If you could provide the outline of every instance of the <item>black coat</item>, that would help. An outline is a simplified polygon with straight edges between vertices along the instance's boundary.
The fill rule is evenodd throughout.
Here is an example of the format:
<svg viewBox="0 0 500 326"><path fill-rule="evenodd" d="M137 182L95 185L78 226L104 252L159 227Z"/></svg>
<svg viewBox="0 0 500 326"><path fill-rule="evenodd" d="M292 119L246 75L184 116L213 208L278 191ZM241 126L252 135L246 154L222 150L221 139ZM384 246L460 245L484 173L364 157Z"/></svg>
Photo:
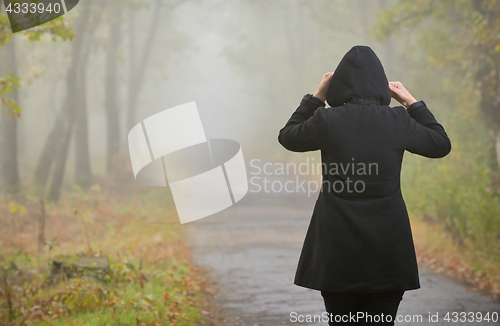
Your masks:
<svg viewBox="0 0 500 326"><path fill-rule="evenodd" d="M287 149L298 152L321 150L323 177L322 189L316 202L299 261L294 283L300 286L323 291L338 292L363 292L400 291L420 288L417 264L408 214L400 187L400 170L405 150L413 153L432 158L445 157L451 151L451 143L444 129L436 120L423 101L416 102L406 110L403 106L390 107L390 93L383 67L374 52L368 47L356 46L346 54L335 71L327 89L326 98L331 107L327 108L321 100L309 94L304 97L299 106L279 134L279 142Z"/></svg>

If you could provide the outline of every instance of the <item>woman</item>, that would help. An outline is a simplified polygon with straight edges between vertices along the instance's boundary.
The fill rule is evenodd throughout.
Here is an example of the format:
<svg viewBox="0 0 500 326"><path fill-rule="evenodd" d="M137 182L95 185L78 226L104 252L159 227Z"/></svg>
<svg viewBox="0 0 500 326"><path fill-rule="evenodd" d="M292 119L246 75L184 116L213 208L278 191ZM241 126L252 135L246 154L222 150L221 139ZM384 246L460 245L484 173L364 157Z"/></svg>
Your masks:
<svg viewBox="0 0 500 326"><path fill-rule="evenodd" d="M431 158L442 158L451 151L451 143L444 129L436 120L423 101L416 101L400 82L388 82L381 63L371 48L364 46L354 46L343 58L334 73L326 73L314 95L307 94L279 134L279 142L289 150L299 152L321 150L323 177L322 189L316 202L299 261L294 284L321 291L330 320L329 325L344 323L354 325L393 325L399 304L405 291L420 288L417 264L408 215L400 187L400 173L404 150ZM404 106L389 107L391 96ZM325 99L331 107L325 108Z"/></svg>

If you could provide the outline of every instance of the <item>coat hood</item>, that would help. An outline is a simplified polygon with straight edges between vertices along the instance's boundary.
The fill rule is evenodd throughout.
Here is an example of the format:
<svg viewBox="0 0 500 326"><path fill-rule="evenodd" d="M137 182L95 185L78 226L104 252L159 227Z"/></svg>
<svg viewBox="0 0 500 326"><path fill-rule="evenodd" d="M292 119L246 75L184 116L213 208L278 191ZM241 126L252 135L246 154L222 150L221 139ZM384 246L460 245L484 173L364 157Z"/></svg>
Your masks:
<svg viewBox="0 0 500 326"><path fill-rule="evenodd" d="M370 47L366 46L355 46L348 52L347 52L337 67L330 81L326 91L326 101L332 107L341 106L348 102L351 103L365 104L374 103L382 105L389 105L391 100L391 95L388 86L388 81L381 63L378 57Z"/></svg>

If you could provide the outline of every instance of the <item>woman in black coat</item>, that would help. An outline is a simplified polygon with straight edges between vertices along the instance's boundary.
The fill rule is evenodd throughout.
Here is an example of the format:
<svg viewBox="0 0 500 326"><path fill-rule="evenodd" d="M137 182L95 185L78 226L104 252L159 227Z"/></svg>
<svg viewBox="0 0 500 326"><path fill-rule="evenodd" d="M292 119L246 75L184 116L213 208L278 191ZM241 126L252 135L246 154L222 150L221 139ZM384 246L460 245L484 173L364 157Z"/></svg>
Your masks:
<svg viewBox="0 0 500 326"><path fill-rule="evenodd" d="M430 158L442 158L451 151L451 143L444 129L436 120L423 101L418 101L398 82L388 82L381 63L372 49L366 46L354 46L343 58L334 73L326 73L314 95L305 95L297 109L279 134L279 142L289 150L299 152L321 150L323 177L322 189L316 202L299 261L294 284L321 291L329 317L331 325L341 322L359 325L373 323L377 325L393 325L399 304L405 291L420 288L417 264L408 215L400 187L400 173L404 150ZM403 105L390 108L391 96ZM325 99L331 107L325 108Z"/></svg>

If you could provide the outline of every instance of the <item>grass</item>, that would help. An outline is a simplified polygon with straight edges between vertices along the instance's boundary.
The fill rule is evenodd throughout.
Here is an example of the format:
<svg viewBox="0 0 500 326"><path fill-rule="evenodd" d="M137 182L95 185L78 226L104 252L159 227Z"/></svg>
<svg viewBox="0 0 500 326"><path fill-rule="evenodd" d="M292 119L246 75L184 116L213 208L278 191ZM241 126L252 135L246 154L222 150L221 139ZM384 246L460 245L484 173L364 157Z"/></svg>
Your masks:
<svg viewBox="0 0 500 326"><path fill-rule="evenodd" d="M189 249L183 241L185 227L179 223L171 197L166 188L148 188L133 184L123 184L103 180L86 191L75 187L66 193L59 204L46 204L44 242L38 255L40 203L37 199L26 196L14 199L3 198L0 202L0 267L0 325L193 325L197 325L201 318L210 284L203 276L203 270L192 263ZM97 280L89 276L74 278L55 284L49 282L53 259L64 255L72 257L91 256L108 256L110 265L105 280Z"/></svg>
<svg viewBox="0 0 500 326"><path fill-rule="evenodd" d="M173 283L170 278L165 282L165 275L178 275L171 272L170 273L160 273L150 278L142 287L137 283L130 283L121 287L119 301L113 299L107 302L113 303L105 308L90 312L85 312L45 322L34 323L34 325L143 325L196 325L196 321L201 317L197 309L198 305L196 299L186 300L187 291L188 285L178 287L180 288L165 286ZM185 266L182 262L179 266Z"/></svg>
<svg viewBox="0 0 500 326"><path fill-rule="evenodd" d="M500 264L495 257L479 251L475 250L473 245L458 246L449 233L443 231L441 225L426 222L424 218L413 218L411 221L414 240L418 260L420 266L430 268L436 272L445 274L453 278L461 281L467 284L470 290L480 290L490 295L499 302L500 300Z"/></svg>

